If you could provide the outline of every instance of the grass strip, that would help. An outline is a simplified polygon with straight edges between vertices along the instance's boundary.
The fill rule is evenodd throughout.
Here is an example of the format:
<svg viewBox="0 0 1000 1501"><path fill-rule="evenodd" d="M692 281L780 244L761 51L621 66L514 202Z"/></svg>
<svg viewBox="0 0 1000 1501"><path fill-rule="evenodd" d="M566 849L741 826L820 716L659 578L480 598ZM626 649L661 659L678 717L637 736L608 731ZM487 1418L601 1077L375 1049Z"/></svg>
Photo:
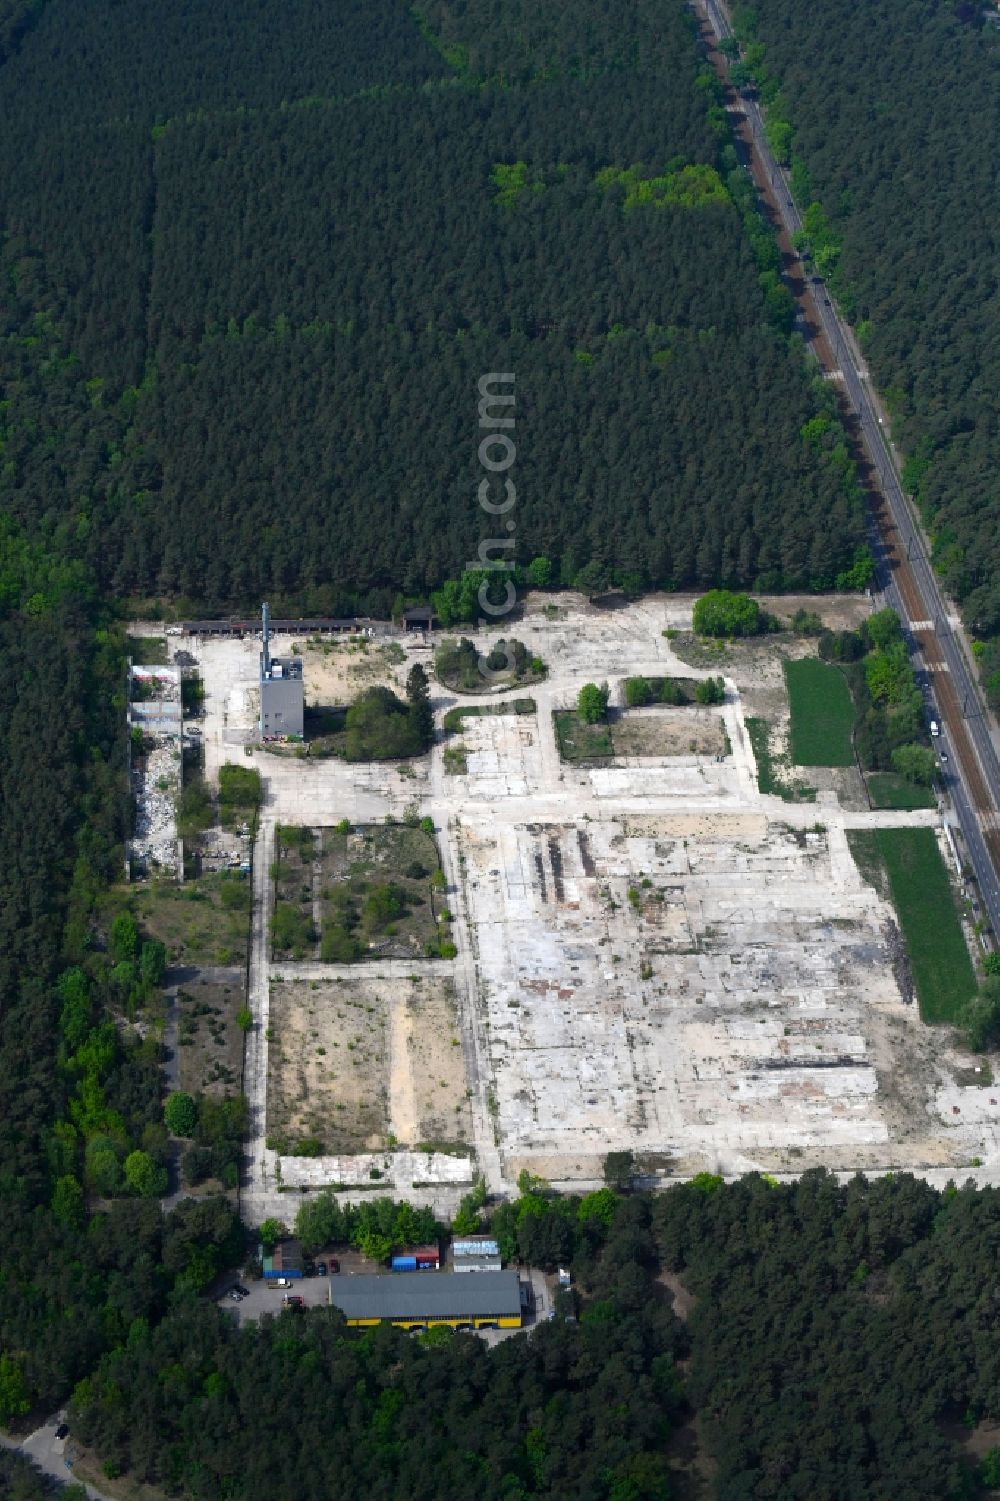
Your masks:
<svg viewBox="0 0 1000 1501"><path fill-rule="evenodd" d="M888 880L889 888L908 953L922 1019L926 1023L957 1022L964 1007L977 990L976 978L965 940L951 883L933 830L928 828L879 829L865 836L865 849L856 853L862 873L871 879L872 846Z"/></svg>
<svg viewBox="0 0 1000 1501"><path fill-rule="evenodd" d="M877 772L867 776L868 791L874 808L907 811L916 809L933 808L936 802L932 789L914 784L895 772Z"/></svg>

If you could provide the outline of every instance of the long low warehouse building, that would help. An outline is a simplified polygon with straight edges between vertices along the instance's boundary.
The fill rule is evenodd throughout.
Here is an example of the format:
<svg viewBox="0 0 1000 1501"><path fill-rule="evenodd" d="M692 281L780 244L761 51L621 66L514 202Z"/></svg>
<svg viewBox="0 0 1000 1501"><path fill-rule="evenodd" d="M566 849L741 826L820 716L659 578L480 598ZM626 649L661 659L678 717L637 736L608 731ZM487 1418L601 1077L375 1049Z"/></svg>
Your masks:
<svg viewBox="0 0 1000 1501"><path fill-rule="evenodd" d="M516 1328L522 1325L522 1302L517 1271L490 1271L471 1276L430 1272L405 1272L385 1275L375 1274L336 1275L330 1278L330 1303L342 1311L349 1326L363 1327L388 1322L408 1329L445 1325L455 1328Z"/></svg>

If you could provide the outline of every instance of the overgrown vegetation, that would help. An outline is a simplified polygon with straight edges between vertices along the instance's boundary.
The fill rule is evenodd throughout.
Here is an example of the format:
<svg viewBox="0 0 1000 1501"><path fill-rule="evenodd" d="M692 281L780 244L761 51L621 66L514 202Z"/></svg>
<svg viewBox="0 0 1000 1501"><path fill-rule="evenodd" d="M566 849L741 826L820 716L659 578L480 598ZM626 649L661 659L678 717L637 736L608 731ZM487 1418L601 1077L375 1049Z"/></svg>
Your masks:
<svg viewBox="0 0 1000 1501"><path fill-rule="evenodd" d="M815 801L817 790L799 781L787 782L781 773L789 764L787 757L778 758L772 750L770 726L765 719L747 715L745 722L748 736L756 763L758 788L764 794L776 795L787 801Z"/></svg>
<svg viewBox="0 0 1000 1501"><path fill-rule="evenodd" d="M524 686L540 681L545 675L544 664L539 657L530 655L524 645L516 639L505 640L500 637L488 651L482 652L471 639L463 637L457 641L445 639L436 649L434 663L436 676L444 686L455 691L473 694L483 694L499 687L507 688ZM485 665L485 672L480 664L481 654Z"/></svg>
<svg viewBox="0 0 1000 1501"><path fill-rule="evenodd" d="M576 710L554 711L553 718L557 742L561 759L571 763L589 763L610 760L614 754L610 725L604 720L592 724L582 719Z"/></svg>
<svg viewBox="0 0 1000 1501"><path fill-rule="evenodd" d="M713 676L702 680L667 677L630 677L625 679L623 685L625 701L628 707L643 707L659 703L671 706L680 706L694 704L709 706L721 705L725 699L725 686L722 676Z"/></svg>

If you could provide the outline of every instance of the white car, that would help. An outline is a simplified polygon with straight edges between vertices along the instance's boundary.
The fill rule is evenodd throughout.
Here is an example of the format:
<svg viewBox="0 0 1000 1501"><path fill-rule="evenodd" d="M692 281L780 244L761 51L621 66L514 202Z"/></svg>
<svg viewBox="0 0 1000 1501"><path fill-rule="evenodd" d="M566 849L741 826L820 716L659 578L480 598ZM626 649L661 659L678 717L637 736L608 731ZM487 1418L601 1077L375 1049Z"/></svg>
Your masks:
<svg viewBox="0 0 1000 1501"><path fill-rule="evenodd" d="M929 731L931 736L937 738L940 734L940 728L936 719L931 719L929 726Z"/></svg>

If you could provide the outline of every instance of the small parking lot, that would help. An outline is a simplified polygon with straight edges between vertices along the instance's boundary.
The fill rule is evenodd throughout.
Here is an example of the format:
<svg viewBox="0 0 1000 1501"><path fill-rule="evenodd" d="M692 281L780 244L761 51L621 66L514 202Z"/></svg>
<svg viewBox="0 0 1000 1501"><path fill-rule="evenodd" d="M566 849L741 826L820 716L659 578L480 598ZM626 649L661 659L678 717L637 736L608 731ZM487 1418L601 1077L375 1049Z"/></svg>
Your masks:
<svg viewBox="0 0 1000 1501"><path fill-rule="evenodd" d="M261 1280L242 1280L241 1285L248 1288L248 1295L238 1302L230 1298L228 1290L217 1300L220 1307L227 1309L241 1322L248 1320L258 1320L263 1313L279 1314L282 1310L282 1298L286 1294L302 1297L306 1307L329 1306L328 1278L322 1277L291 1279L291 1286L279 1289L274 1283Z"/></svg>

